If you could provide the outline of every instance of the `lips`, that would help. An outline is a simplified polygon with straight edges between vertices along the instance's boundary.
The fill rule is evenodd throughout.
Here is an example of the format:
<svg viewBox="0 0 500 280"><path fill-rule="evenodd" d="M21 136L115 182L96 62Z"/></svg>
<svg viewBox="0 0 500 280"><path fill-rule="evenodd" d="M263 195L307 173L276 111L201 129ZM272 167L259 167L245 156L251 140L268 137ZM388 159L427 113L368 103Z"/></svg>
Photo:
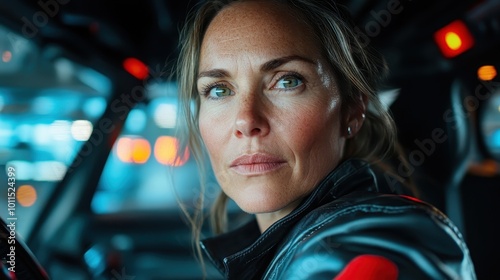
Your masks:
<svg viewBox="0 0 500 280"><path fill-rule="evenodd" d="M258 154L244 155L237 158L231 163L230 168L236 172L242 175L260 175L274 171L280 168L286 164L286 161L281 158L272 155L260 153L256 153Z"/></svg>

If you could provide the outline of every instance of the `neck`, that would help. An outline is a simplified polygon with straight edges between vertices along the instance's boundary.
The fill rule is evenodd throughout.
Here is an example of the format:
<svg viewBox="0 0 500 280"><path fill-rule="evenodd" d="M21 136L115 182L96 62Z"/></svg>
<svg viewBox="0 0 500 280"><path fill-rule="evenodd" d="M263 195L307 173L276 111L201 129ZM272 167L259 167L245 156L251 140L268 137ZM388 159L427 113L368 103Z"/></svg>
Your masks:
<svg viewBox="0 0 500 280"><path fill-rule="evenodd" d="M273 224L284 217L290 213L298 206L301 201L302 200L297 200L291 204L279 210L274 212L264 213L260 213L256 214L256 219L259 226L260 232L262 233L266 230Z"/></svg>

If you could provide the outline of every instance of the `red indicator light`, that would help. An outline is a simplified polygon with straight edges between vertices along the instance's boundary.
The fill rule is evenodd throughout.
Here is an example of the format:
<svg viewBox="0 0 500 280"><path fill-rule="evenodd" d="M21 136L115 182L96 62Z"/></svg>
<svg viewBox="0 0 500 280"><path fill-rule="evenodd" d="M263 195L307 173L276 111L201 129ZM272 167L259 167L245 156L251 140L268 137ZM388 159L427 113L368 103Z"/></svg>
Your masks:
<svg viewBox="0 0 500 280"><path fill-rule="evenodd" d="M149 72L148 67L141 61L135 58L128 58L123 61L123 66L126 71L138 79L142 80L149 76Z"/></svg>
<svg viewBox="0 0 500 280"><path fill-rule="evenodd" d="M472 35L463 21L459 20L455 20L449 24L434 33L434 39L440 49L442 53L445 57L450 58L454 57L470 49L474 44L474 39Z"/></svg>

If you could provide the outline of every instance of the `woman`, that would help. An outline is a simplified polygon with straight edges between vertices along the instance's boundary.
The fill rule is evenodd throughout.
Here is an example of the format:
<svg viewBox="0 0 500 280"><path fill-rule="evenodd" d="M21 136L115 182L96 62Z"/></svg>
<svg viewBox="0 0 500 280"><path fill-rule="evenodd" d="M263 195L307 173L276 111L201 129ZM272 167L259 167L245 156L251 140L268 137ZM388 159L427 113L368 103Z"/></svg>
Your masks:
<svg viewBox="0 0 500 280"><path fill-rule="evenodd" d="M226 279L344 279L377 277L381 279L475 279L474 270L465 244L460 234L447 218L434 208L412 197L394 194L398 190L375 174L373 166L379 165L395 151L395 128L391 118L374 94L385 70L383 59L357 40L347 13L330 1L296 0L208 1L201 5L183 31L178 73L182 103L189 133L188 145L201 164L205 147L218 182L224 192L214 208L214 219L217 231L224 231L225 198L230 197L244 212L255 214L255 219L240 228L202 241L200 246Z"/></svg>

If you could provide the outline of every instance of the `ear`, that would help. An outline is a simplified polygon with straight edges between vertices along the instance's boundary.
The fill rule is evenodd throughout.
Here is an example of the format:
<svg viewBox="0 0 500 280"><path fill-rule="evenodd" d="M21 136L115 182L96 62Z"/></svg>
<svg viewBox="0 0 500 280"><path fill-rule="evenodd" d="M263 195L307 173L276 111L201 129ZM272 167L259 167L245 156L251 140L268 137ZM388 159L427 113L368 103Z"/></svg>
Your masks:
<svg viewBox="0 0 500 280"><path fill-rule="evenodd" d="M353 104L349 106L345 126L345 134L344 134L347 139L353 138L357 134L361 128L364 122L365 118L366 109L368 105L368 98L366 95L360 94Z"/></svg>

